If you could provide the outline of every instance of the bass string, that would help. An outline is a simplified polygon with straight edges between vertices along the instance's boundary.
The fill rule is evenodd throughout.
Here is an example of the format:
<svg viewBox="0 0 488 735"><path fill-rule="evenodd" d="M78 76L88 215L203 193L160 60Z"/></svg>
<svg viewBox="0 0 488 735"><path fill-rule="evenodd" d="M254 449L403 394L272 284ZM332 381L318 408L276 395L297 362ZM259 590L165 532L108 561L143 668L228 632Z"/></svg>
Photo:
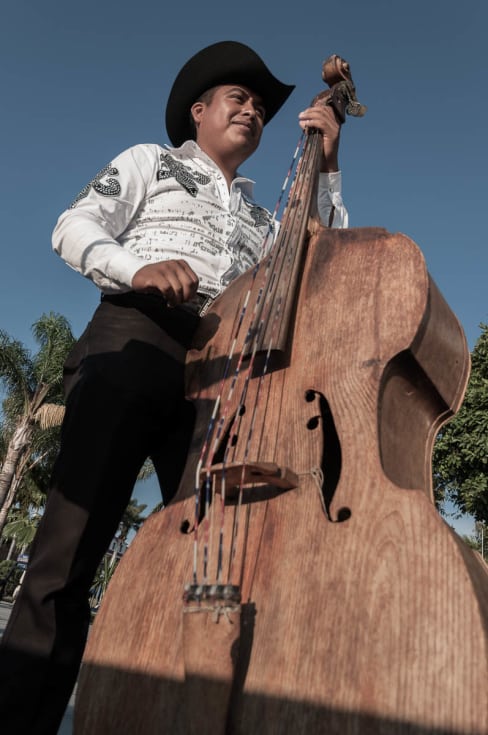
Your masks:
<svg viewBox="0 0 488 735"><path fill-rule="evenodd" d="M279 280L283 278L283 270L290 264L286 260L286 255L291 249L289 245L295 234L286 229L276 245L273 256L268 259L265 265L263 284L256 297L252 319L240 351L240 356L230 382L226 402L223 404L222 395L229 372L225 371L217 401L220 406L225 405L222 411L212 450L207 460L207 466L211 465L222 437L223 429L227 422L228 414L227 408L232 405L233 394L245 358L250 356L246 373L250 375L254 367L254 362L258 349L262 349L260 339L264 333L265 325L273 319L274 324L279 316L279 303L272 318L272 300L274 288ZM253 280L245 301L241 314L233 343L229 354L231 363L238 340L240 329L255 279ZM235 414L235 423L239 419L248 385L248 380L244 385L241 399ZM230 431L228 443L232 443L235 438L235 432ZM297 146L296 155L301 147Z"/></svg>
<svg viewBox="0 0 488 735"><path fill-rule="evenodd" d="M196 470L194 492L194 540L193 581L197 584L198 574L198 557L201 483L202 469L205 463L209 467L216 450L221 433L225 424L225 412L218 423L219 408L222 402L222 396L230 370L235 349L247 309L247 306L255 280L263 261L259 261L254 268L252 282L244 301L238 321L233 341L225 364L222 378L204 440ZM304 136L303 132L295 150L277 201L268 232L263 240L263 253L267 250L266 244L273 230L273 226L281 206L288 183L303 143ZM207 469L205 484L205 496L206 508L210 504L211 482L210 474ZM214 434L218 437L213 443L214 447L207 460L211 444L211 439ZM252 335L249 330L244 342L249 341ZM255 303L255 310L258 310L259 303Z"/></svg>
<svg viewBox="0 0 488 735"><path fill-rule="evenodd" d="M222 396L229 375L232 362L239 340L241 328L247 311L248 305L257 276L264 264L265 268L263 281L264 285L258 292L254 306L253 317L243 342L239 360L236 366L230 385L226 405L231 405L231 400L236 381L241 369L243 359L249 351L248 347L256 336L256 324L258 320L263 296L273 283L272 276L273 272L276 268L276 254L273 260L272 257L261 260L256 265L253 272L253 278L243 303L230 349L226 358L226 364L215 403L214 411L212 415L213 421L209 422L207 433L208 439L213 434L218 410L223 404ZM276 218L281 206L286 189L297 158L303 143L303 133L296 148L277 201L270 226L264 239L262 249L264 253L268 250L266 243L270 240ZM214 438L213 449L209 452L210 442L206 441L202 447L201 458L201 467L205 462L207 466L211 465L225 425L227 416L225 407L221 412ZM275 253L279 255L279 249L275 248Z"/></svg>
<svg viewBox="0 0 488 735"><path fill-rule="evenodd" d="M230 450L237 435L236 426L240 419L241 413L240 409L244 404L250 377L253 371L254 361L259 341L259 336L263 324L269 321L269 313L265 314L261 313L261 322L256 330L254 318L248 336L254 335L254 343L250 361L247 370L239 406L233 422L234 426L229 433L227 445L225 451L221 482L220 500L222 511L220 515L221 521L219 536L217 571L217 577L220 582L222 575L222 571L224 536L224 525L223 510L225 506L225 465L228 460ZM236 521L233 525L231 546L234 550L231 554L230 561L235 554L235 539L239 527L238 520L239 511L242 504L243 479L254 425L258 411L260 391L267 369L273 345L271 340L255 400L254 415L248 435L245 457L239 489L239 499L236 514ZM281 247L276 248L277 257L269 260L273 275L287 267L285 255L291 248L283 246L283 242L290 242L294 234L292 229L281 238ZM214 448L210 455L210 462L207 461L207 466L211 465L213 457L219 444L223 427L226 423L228 413L224 410L222 414L214 443ZM237 367L230 386L227 404L231 404L232 396L243 360L239 360ZM208 545L203 549L204 567L204 578L207 578ZM206 508L209 504L210 474L207 469L206 492ZM275 309L274 326L278 321L281 304L278 300L278 307L274 304ZM258 296L255 309L256 315L258 311L263 292L261 288ZM266 281L268 289L275 280L268 277ZM209 515L205 513L205 525L211 523ZM268 299L268 309L264 311L270 311L272 301ZM222 392L219 392L219 404L222 404ZM243 348L241 357L247 352ZM281 267L277 266L281 259ZM296 195L297 189L296 185L294 189ZM204 534L207 539L209 534ZM244 344L249 340L245 339Z"/></svg>
<svg viewBox="0 0 488 735"><path fill-rule="evenodd" d="M205 584L208 578L208 568L210 540L213 536L211 506L215 506L215 486L210 469L229 420L229 413L239 376L244 373L244 381L237 409L232 420L225 448L220 488L220 522L217 558L217 580L221 581L224 549L225 468L232 453L235 457L238 430L258 350L266 324L272 323L271 334L253 405L251 421L246 439L238 498L231 535L231 548L228 574L230 575L236 548L235 544L239 528L239 517L242 504L245 464L249 458L249 450L258 412L261 392L273 347L273 340L279 320L281 307L281 296L274 300L274 288L292 267L296 240L296 216L290 228L288 211L293 214L293 201L303 198L304 190L308 185L300 172L310 170L308 160L316 154L308 136L306 146L301 145L306 134L302 134L283 184L273 215L273 222L279 210L296 160L302 147L303 151L297 166L289 197L284 211L282 228L269 256L255 266L251 284L244 300L224 369L223 374L197 467L195 482L194 568L193 572L194 582L198 580L198 556L199 536L198 531L202 485L202 467L205 475L205 503L203 545L203 576ZM234 355L239 342L240 333L255 281L264 262L263 284L256 297L250 326L243 341L236 367L230 381L228 380ZM249 356L248 345L251 345L251 354L246 370L242 372L243 358ZM224 403L223 394L228 383L228 392ZM269 231L263 245L265 251Z"/></svg>
<svg viewBox="0 0 488 735"><path fill-rule="evenodd" d="M258 415L258 408L261 404L260 398L265 378L268 373L268 368L273 346L273 339L275 331L275 326L278 322L279 308L276 313L270 343L266 355L262 371L259 376L252 409L252 414L247 434L244 448L240 482L238 489L238 497L234 516L234 520L231 537L231 545L229 558L228 579L232 578L234 570L233 567L237 552L237 540L239 532L239 527L240 517L242 509L245 471L246 466L249 460L250 450ZM249 381L249 372L246 378L246 394ZM245 396L242 401L244 404Z"/></svg>
<svg viewBox="0 0 488 735"><path fill-rule="evenodd" d="M272 321L272 326L261 372L258 378L252 408L252 414L245 442L242 458L241 479L238 489L238 495L231 538L231 549L229 558L228 581L233 577L233 566L237 551L236 547L239 528L239 520L242 507L245 473L245 469L250 457L250 450L258 419L262 419L261 436L263 432L264 420L261 402L261 396L275 342L275 338L280 322L282 299L278 294L278 299L269 310L269 314L265 315L263 321ZM290 252L296 249L292 246L295 241L297 226L293 226L285 239L285 243L281 245L281 249L285 256L281 258L281 266L274 269L274 276L279 272L278 280L287 279L286 271L290 272L292 267ZM308 145L302 156L300 163L301 170L310 171L316 171L318 144ZM308 185L297 170L297 181L294 192L295 198L302 198ZM243 394L239 407L244 406L253 365L247 368ZM234 456L237 450L237 432L229 435L228 446L233 448ZM236 413L236 420L241 417L239 409ZM257 344L253 347L255 352Z"/></svg>
<svg viewBox="0 0 488 735"><path fill-rule="evenodd" d="M210 439L214 432L218 414L218 410L222 402L222 396L229 373L236 346L247 309L248 304L258 272L264 263L268 271L273 267L269 259L261 259L254 268L252 281L244 300L236 327L234 336L225 364L219 390L215 402L211 418L208 425L205 439L202 446L199 465L201 470L210 447ZM266 243L270 240L276 218L279 212L288 183L304 141L304 133L302 133L297 145L278 197L268 232L263 239L262 252L266 253L268 249ZM252 339L253 320L244 340L244 346ZM257 297L255 307L255 313L257 312L262 292L260 291Z"/></svg>

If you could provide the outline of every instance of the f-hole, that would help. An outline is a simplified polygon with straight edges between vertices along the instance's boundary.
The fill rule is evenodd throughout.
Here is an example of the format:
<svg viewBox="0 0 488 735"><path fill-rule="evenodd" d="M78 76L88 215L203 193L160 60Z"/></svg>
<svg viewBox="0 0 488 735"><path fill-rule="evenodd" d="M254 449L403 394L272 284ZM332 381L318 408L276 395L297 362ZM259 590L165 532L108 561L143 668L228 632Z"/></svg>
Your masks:
<svg viewBox="0 0 488 735"><path fill-rule="evenodd" d="M328 519L334 522L341 522L346 520L351 517L351 512L349 508L341 508L338 512L337 519L332 519L330 512L330 508L340 477L342 465L342 456L340 443L330 406L324 395L316 391L313 391L314 398L319 398L319 415L321 420L317 424L317 428L321 423L323 434L323 452L321 462L321 468L323 475L322 493L323 497L325 511ZM312 390L307 393L307 400L310 400ZM313 424L309 423L309 427L313 429Z"/></svg>

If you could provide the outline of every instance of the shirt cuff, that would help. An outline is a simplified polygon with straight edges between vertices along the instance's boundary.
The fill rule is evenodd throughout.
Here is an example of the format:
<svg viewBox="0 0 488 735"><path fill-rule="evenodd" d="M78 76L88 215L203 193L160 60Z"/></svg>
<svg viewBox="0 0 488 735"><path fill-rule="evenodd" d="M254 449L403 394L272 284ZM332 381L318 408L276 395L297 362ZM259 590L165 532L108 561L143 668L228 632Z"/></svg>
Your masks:
<svg viewBox="0 0 488 735"><path fill-rule="evenodd" d="M149 262L119 247L119 252L111 256L106 267L107 273L107 277L118 285L122 287L131 288L132 280L137 271L149 263Z"/></svg>
<svg viewBox="0 0 488 735"><path fill-rule="evenodd" d="M348 227L348 212L344 205L342 198L342 178L341 171L327 173L319 173L318 202L318 210L322 223L326 226L331 226L337 228L344 228Z"/></svg>
<svg viewBox="0 0 488 735"><path fill-rule="evenodd" d="M331 193L341 193L342 189L342 174L340 170L336 172L319 172L319 185L321 188L324 187Z"/></svg>

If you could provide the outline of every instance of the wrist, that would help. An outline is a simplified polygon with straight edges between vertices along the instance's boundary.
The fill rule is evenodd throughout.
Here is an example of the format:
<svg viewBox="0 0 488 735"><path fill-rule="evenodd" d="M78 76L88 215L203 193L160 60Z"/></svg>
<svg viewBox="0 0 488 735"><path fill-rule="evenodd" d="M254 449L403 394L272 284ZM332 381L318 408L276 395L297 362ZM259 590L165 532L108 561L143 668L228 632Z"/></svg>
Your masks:
<svg viewBox="0 0 488 735"><path fill-rule="evenodd" d="M339 171L339 166L338 159L337 155L333 156L328 157L322 156L322 159L320 167L320 173L334 173Z"/></svg>
<svg viewBox="0 0 488 735"><path fill-rule="evenodd" d="M338 156L339 146L339 142L338 137L336 140L332 140L328 137L324 135L323 138L323 144L321 164L320 171L326 173L331 173L339 170Z"/></svg>

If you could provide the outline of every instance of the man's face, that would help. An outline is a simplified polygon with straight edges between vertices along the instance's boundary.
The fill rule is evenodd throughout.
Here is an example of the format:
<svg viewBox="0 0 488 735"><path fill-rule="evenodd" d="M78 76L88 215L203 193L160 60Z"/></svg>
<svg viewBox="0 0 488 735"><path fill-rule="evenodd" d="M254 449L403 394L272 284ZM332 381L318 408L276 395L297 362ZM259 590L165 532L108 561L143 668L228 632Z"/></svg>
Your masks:
<svg viewBox="0 0 488 735"><path fill-rule="evenodd" d="M263 129L265 112L262 99L250 89L242 85L222 85L215 88L211 101L207 103L202 101L196 103L191 107L197 128L197 142L208 154L213 152L219 156L236 155L243 161L249 157L258 147Z"/></svg>

